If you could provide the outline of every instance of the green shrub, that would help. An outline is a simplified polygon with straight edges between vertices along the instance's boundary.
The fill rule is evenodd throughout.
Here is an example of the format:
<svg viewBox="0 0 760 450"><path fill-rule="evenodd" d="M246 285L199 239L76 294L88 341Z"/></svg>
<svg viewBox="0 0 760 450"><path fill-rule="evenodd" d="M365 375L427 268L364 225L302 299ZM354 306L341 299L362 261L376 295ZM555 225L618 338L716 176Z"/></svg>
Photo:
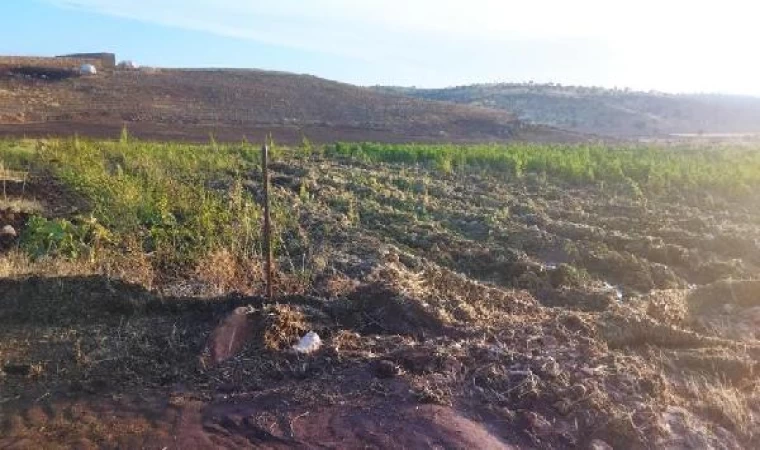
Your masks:
<svg viewBox="0 0 760 450"><path fill-rule="evenodd" d="M72 259L76 259L85 256L92 258L99 245L106 242L110 239L110 233L92 217L74 222L64 219L54 219L50 220L40 216L34 216L29 219L22 234L20 244L22 249L35 259L47 256L59 256Z"/></svg>

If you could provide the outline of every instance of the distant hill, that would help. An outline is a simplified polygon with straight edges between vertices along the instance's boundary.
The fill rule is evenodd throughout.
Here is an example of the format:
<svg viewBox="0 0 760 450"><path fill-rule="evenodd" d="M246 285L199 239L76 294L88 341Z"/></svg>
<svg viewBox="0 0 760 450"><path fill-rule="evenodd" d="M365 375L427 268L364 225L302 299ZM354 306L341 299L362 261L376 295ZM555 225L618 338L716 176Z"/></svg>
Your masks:
<svg viewBox="0 0 760 450"><path fill-rule="evenodd" d="M260 139L270 131L281 141L298 142L303 134L315 141L355 140L398 141L503 141L513 139L538 140L562 140L572 135L551 129L521 124L512 113L494 109L429 101L326 80L311 76L253 70L186 70L172 69L104 70L93 76L81 76L54 68L44 69L44 61L35 63L33 67L15 67L0 60L0 134L46 135L74 134L116 137L124 123L135 135L158 139L208 140L210 132L222 140Z"/></svg>
<svg viewBox="0 0 760 450"><path fill-rule="evenodd" d="M565 86L550 84L521 84L487 84L438 89L423 89L388 87L377 87L378 91L407 95L411 97L452 102L474 106L481 106L505 110L515 114L520 120L557 127L578 132L621 137L646 136L658 136L685 133L693 134L706 133L760 133L760 98L722 95L674 95L652 92L647 93L626 90Z"/></svg>

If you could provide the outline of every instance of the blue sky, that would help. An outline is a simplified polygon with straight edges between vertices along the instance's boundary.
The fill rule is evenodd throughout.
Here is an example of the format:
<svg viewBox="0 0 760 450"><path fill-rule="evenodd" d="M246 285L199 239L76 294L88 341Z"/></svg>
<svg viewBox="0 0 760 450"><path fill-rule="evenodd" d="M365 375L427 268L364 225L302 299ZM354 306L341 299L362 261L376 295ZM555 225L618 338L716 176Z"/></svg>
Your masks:
<svg viewBox="0 0 760 450"><path fill-rule="evenodd" d="M248 67L306 73L362 85L385 84L435 87L497 81L529 81L627 87L678 92L718 92L760 95L760 63L755 46L760 40L760 28L755 25L760 8L745 0L711 2L646 0L632 1L594 0L534 0L530 2L503 0L281 0L268 2L253 0L3 0L0 4L0 53L44 55L84 51L114 51L120 59L134 60L140 64L169 67Z"/></svg>

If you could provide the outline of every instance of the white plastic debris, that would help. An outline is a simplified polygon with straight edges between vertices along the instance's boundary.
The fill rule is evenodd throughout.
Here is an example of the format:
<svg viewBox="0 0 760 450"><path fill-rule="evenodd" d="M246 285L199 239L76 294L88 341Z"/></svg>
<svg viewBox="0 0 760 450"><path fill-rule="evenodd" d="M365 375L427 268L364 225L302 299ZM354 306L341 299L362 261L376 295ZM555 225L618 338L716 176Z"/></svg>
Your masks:
<svg viewBox="0 0 760 450"><path fill-rule="evenodd" d="M300 340L293 348L297 353L305 354L309 354L314 352L320 349L322 345L322 341L318 334L312 331L311 331L303 337Z"/></svg>
<svg viewBox="0 0 760 450"><path fill-rule="evenodd" d="M617 286L615 286L605 281L603 284L604 284L604 289L608 291L614 292L618 300L618 301L622 301L624 297L624 294L621 288Z"/></svg>
<svg viewBox="0 0 760 450"><path fill-rule="evenodd" d="M5 236L16 237L17 233L13 226L9 225L6 225L0 229L0 235Z"/></svg>

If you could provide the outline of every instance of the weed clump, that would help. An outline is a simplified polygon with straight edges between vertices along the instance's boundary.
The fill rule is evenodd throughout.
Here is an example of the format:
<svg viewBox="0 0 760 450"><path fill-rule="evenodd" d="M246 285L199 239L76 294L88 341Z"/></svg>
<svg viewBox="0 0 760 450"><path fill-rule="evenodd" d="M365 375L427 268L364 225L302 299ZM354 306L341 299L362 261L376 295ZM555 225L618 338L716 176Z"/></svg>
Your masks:
<svg viewBox="0 0 760 450"><path fill-rule="evenodd" d="M76 259L86 256L90 259L94 259L96 250L109 241L111 233L93 217L71 221L64 219L49 219L39 216L32 216L27 222L21 238L21 248L27 252L32 258L39 258L47 256L54 257L58 256L71 259Z"/></svg>
<svg viewBox="0 0 760 450"><path fill-rule="evenodd" d="M258 313L260 325L257 331L257 337L265 348L269 350L283 350L288 349L304 335L310 330L310 324L306 317L300 309L286 305L274 305L266 307Z"/></svg>

